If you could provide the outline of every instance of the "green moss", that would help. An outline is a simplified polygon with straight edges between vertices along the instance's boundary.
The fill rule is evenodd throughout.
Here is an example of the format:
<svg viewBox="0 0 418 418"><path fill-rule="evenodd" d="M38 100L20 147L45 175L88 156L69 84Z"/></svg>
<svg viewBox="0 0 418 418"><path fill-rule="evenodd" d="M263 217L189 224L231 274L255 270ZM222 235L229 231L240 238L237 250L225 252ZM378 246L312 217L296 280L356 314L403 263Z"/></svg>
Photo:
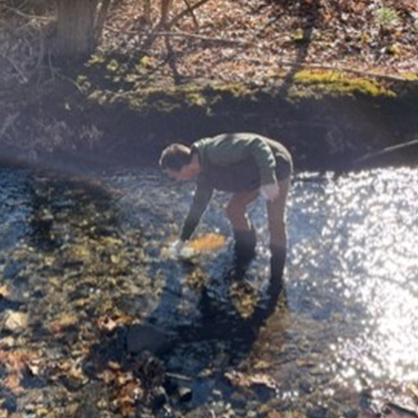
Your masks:
<svg viewBox="0 0 418 418"><path fill-rule="evenodd" d="M101 105L105 105L109 102L110 96L109 92L108 92L101 90L95 90L89 94L88 99L93 101L96 102Z"/></svg>
<svg viewBox="0 0 418 418"><path fill-rule="evenodd" d="M207 84L190 83L177 86L165 83L148 86L142 85L136 85L136 89L120 89L116 92L107 91L105 98L103 92L99 89L95 90L89 95L89 99L101 103L125 103L129 108L141 111L146 111L155 110L166 113L181 109L194 107L203 109L207 112L211 112L211 107L218 103L223 99L229 98L235 100L241 98L253 98L251 89L239 83L221 84L220 83L211 85ZM128 79L133 82L134 77Z"/></svg>
<svg viewBox="0 0 418 418"><path fill-rule="evenodd" d="M418 79L418 74L414 72L403 72L402 75L406 80L411 81L417 81Z"/></svg>
<svg viewBox="0 0 418 418"><path fill-rule="evenodd" d="M103 55L99 54L92 54L89 59L86 63L85 66L87 67L91 67L91 66L103 64L105 62L105 58Z"/></svg>
<svg viewBox="0 0 418 418"><path fill-rule="evenodd" d="M119 64L115 59L111 59L106 66L106 69L110 72L116 72L119 68Z"/></svg>
<svg viewBox="0 0 418 418"><path fill-rule="evenodd" d="M341 71L321 70L303 70L296 73L294 79L295 83L290 92L290 96L295 97L300 97L328 95L337 96L360 94L376 97L378 96L395 97L396 95L393 91L380 84L376 81L364 78L351 76Z"/></svg>
<svg viewBox="0 0 418 418"><path fill-rule="evenodd" d="M219 106L229 106L233 103L236 105L253 101L265 101L274 100L284 93L281 87L283 76L274 78L274 83L264 89L241 82L231 82L227 83L215 82L202 83L197 81L179 85L175 85L169 80L146 80L136 73L120 75L118 70L116 73L105 74L102 79L108 79L111 83L104 86L92 86L88 98L101 104L125 104L128 108L141 112L155 111L166 113L189 108L197 108L209 114ZM387 87L380 83L366 78L356 77L340 71L316 70L303 70L296 73L293 82L283 98L285 100L315 99L320 100L326 97L338 97L362 95L372 97L395 97L395 93ZM147 60L141 65L148 65ZM106 87L106 94L102 93Z"/></svg>
<svg viewBox="0 0 418 418"><path fill-rule="evenodd" d="M218 93L231 95L233 98L237 98L250 97L254 95L254 89L242 82L238 82L218 83L220 82L211 84L209 87L213 92Z"/></svg>
<svg viewBox="0 0 418 418"><path fill-rule="evenodd" d="M138 72L142 72L145 70L154 68L153 67L153 65L154 61L152 57L145 55L140 58L135 66L135 68Z"/></svg>

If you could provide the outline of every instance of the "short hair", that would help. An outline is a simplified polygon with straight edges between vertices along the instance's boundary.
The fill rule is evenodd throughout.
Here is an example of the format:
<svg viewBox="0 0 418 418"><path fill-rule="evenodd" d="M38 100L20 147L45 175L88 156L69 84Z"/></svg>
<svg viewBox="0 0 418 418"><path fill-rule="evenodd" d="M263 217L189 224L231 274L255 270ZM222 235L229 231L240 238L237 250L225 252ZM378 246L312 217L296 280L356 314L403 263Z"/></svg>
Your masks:
<svg viewBox="0 0 418 418"><path fill-rule="evenodd" d="M190 164L192 157L192 150L184 144L175 143L170 145L164 149L159 160L159 166L164 170L168 169L176 171L180 171L184 165Z"/></svg>

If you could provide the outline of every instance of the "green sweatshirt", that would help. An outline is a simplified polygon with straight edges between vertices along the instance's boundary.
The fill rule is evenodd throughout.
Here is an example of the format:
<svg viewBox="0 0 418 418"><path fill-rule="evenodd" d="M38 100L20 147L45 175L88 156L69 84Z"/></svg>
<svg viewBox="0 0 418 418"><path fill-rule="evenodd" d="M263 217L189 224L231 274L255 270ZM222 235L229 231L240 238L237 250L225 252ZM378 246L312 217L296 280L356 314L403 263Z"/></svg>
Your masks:
<svg viewBox="0 0 418 418"><path fill-rule="evenodd" d="M229 133L210 138L206 138L199 140L193 144L192 151L198 153L201 170L197 179L197 185L192 204L185 220L181 235L182 241L190 238L209 202L215 189L231 192L242 192L255 190L263 185L270 184L288 177L293 170L292 159L289 152L282 144L262 136L251 133Z"/></svg>

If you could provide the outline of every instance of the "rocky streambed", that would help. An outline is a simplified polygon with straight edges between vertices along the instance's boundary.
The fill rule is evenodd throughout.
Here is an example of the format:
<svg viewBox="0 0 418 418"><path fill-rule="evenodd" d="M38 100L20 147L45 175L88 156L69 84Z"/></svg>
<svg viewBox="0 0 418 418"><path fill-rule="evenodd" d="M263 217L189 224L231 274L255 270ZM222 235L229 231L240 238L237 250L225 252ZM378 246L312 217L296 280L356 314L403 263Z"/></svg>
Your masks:
<svg viewBox="0 0 418 418"><path fill-rule="evenodd" d="M275 311L268 310L268 238L264 202L260 199L251 206L251 216L258 235L258 256L249 271L244 285L227 278L231 262L230 231L221 210L228 196L218 193L204 217L196 237L224 237L224 244L182 260L170 258L167 247L177 235L191 198L192 184L175 184L153 169L107 171L87 178L9 168L0 170L0 218L2 230L0 244L0 416L11 417L260 417L307 416L311 418L373 416L417 416L418 410L417 314L418 310L417 255L417 172L415 168L377 169L343 174L307 172L295 174L288 209L289 254L287 263L285 292L275 302Z"/></svg>

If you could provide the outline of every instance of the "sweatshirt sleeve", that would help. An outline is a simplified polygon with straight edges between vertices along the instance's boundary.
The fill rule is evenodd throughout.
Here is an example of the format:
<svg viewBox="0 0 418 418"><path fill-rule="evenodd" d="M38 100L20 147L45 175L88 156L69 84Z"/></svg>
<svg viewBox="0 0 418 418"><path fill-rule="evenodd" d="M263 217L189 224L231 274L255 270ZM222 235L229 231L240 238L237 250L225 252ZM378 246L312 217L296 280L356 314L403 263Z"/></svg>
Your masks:
<svg viewBox="0 0 418 418"><path fill-rule="evenodd" d="M213 193L213 188L208 187L202 182L198 182L191 206L184 222L180 238L183 241L188 240L193 233L199 222L201 217L209 203Z"/></svg>
<svg viewBox="0 0 418 418"><path fill-rule="evenodd" d="M276 161L273 153L269 145L260 138L256 136L250 137L236 137L226 138L208 150L208 156L211 161L218 164L227 166L227 165L236 163L248 157L253 157L260 173L260 181L261 185L274 183L276 180L275 170L276 166Z"/></svg>

